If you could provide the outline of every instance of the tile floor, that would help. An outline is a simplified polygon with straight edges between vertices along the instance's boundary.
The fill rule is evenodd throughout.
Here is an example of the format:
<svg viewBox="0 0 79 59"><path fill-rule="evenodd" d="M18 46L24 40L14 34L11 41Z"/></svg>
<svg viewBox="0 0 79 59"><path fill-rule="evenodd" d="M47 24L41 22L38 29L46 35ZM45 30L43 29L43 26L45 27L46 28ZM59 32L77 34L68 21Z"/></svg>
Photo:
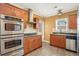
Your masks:
<svg viewBox="0 0 79 59"><path fill-rule="evenodd" d="M40 48L26 55L27 56L78 56L79 54L79 53L73 52L63 49L57 47L51 46L47 43L43 42L43 44L42 48Z"/></svg>

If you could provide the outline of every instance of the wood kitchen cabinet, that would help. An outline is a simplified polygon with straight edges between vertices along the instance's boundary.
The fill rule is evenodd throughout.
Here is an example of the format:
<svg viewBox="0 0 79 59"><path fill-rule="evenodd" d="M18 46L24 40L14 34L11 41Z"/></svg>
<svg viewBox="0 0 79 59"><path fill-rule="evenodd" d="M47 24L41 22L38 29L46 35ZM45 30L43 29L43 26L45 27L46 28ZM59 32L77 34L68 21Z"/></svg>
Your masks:
<svg viewBox="0 0 79 59"><path fill-rule="evenodd" d="M41 36L37 36L37 38L35 38L34 43L34 49L36 49L40 47L41 45L42 47L42 37Z"/></svg>
<svg viewBox="0 0 79 59"><path fill-rule="evenodd" d="M15 8L15 16L17 17L25 20L26 19L28 15L26 15L26 11L19 8Z"/></svg>
<svg viewBox="0 0 79 59"><path fill-rule="evenodd" d="M0 14L2 14L12 16L23 19L24 23L24 28L26 28L27 23L26 23L28 20L28 11L22 9L15 6L11 5L7 3L0 3Z"/></svg>
<svg viewBox="0 0 79 59"><path fill-rule="evenodd" d="M24 38L24 42L23 40L24 44L24 54L31 52L30 51L30 43L29 38Z"/></svg>
<svg viewBox="0 0 79 59"><path fill-rule="evenodd" d="M6 3L0 3L0 14L3 14L11 16L15 16L14 7Z"/></svg>
<svg viewBox="0 0 79 59"><path fill-rule="evenodd" d="M57 35L51 34L50 37L50 43L51 45L63 48L66 48L66 36L62 35Z"/></svg>
<svg viewBox="0 0 79 59"><path fill-rule="evenodd" d="M70 15L69 18L69 29L77 29L77 14L72 14L74 15Z"/></svg>
<svg viewBox="0 0 79 59"><path fill-rule="evenodd" d="M59 39L60 43L59 41L59 47L64 48L66 48L66 36L64 35L59 35Z"/></svg>
<svg viewBox="0 0 79 59"><path fill-rule="evenodd" d="M42 40L41 35L33 35L35 36L30 36L24 37L24 54L26 54L42 46Z"/></svg>
<svg viewBox="0 0 79 59"><path fill-rule="evenodd" d="M15 8L15 16L19 18L23 19L24 23L24 28L26 28L27 23L25 22L28 22L28 12L19 8Z"/></svg>
<svg viewBox="0 0 79 59"><path fill-rule="evenodd" d="M33 18L34 24L33 22L33 27L34 29L38 29L39 25L39 18L35 18L37 17Z"/></svg>

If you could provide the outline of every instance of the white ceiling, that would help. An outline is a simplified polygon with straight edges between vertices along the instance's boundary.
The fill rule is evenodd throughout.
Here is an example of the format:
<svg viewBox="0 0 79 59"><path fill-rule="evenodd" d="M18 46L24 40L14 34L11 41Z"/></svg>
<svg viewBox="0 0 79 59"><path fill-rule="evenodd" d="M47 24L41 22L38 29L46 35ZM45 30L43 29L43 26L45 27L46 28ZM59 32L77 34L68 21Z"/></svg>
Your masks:
<svg viewBox="0 0 79 59"><path fill-rule="evenodd" d="M63 13L68 12L73 10L77 10L78 4L76 3L11 3L14 5L19 6L25 9L29 8L32 9L33 9L34 13L41 16L46 17L53 16L51 15L56 15L58 10L61 9L62 9L62 11ZM58 6L58 8L53 8L56 6Z"/></svg>

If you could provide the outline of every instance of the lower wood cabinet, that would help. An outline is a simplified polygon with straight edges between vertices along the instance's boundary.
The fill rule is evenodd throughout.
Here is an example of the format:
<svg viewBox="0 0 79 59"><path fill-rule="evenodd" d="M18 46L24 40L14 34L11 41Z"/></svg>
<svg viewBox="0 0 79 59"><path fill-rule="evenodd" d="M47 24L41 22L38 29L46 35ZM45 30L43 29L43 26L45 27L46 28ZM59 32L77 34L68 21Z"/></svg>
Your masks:
<svg viewBox="0 0 79 59"><path fill-rule="evenodd" d="M24 39L24 54L26 54L42 46L42 39L41 35L37 35L33 36L30 36L26 37L25 35Z"/></svg>
<svg viewBox="0 0 79 59"><path fill-rule="evenodd" d="M51 45L63 48L66 48L66 36L64 35L57 35L51 34L50 37L50 43Z"/></svg>
<svg viewBox="0 0 79 59"><path fill-rule="evenodd" d="M24 38L24 54L29 53L30 49L30 43L29 39Z"/></svg>

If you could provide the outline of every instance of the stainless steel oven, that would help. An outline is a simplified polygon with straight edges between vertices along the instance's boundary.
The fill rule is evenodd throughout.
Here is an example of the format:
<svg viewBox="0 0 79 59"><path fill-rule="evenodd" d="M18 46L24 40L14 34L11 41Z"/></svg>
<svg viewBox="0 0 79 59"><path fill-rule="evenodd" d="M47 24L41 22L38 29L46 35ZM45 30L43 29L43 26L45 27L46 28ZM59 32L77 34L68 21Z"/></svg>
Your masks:
<svg viewBox="0 0 79 59"><path fill-rule="evenodd" d="M23 35L18 35L13 37L11 36L5 37L1 37L0 40L0 44L1 48L0 51L1 49L1 54L3 54L16 50L20 48L23 48Z"/></svg>
<svg viewBox="0 0 79 59"><path fill-rule="evenodd" d="M23 24L22 19L17 18L9 16L1 15L0 16L0 35L12 34L16 34L23 33L23 26L24 28Z"/></svg>

